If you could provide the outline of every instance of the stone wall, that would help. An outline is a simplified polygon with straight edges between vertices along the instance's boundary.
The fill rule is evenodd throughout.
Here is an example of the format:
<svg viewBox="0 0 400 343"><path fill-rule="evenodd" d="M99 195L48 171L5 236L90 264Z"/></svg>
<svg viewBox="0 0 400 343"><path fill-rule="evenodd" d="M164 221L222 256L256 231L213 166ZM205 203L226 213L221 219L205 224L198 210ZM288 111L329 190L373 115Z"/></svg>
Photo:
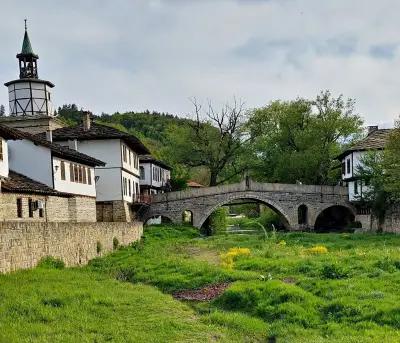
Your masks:
<svg viewBox="0 0 400 343"><path fill-rule="evenodd" d="M40 195L11 193L0 193L0 221L22 221L55 222L96 222L96 205L95 198L81 196L73 197L64 197ZM42 212L42 218L40 215L41 211L37 210L33 211L33 216L29 218L29 208L28 204L30 198L33 201L40 200L44 202L45 206ZM21 199L22 203L22 218L17 217L17 199Z"/></svg>
<svg viewBox="0 0 400 343"><path fill-rule="evenodd" d="M125 201L119 200L121 201L96 202L96 206L97 216L97 221L102 222L130 222L134 220L135 216L131 209L131 204Z"/></svg>
<svg viewBox="0 0 400 343"><path fill-rule="evenodd" d="M67 266L81 265L86 264L89 260L113 250L113 241L115 237L121 245L127 245L140 239L142 235L143 229L142 223L138 222L132 223L52 223L30 222L4 222L0 224L0 273L8 272L20 269L31 268L36 266L40 259L46 256L51 256L62 259ZM97 251L98 241L102 248L99 255Z"/></svg>

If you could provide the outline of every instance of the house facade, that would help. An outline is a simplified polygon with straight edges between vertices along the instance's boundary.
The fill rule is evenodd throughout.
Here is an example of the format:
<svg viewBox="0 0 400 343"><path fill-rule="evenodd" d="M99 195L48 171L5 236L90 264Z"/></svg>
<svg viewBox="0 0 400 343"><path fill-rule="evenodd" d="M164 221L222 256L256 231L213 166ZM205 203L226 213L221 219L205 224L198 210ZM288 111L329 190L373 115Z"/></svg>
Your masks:
<svg viewBox="0 0 400 343"><path fill-rule="evenodd" d="M368 189L368 185L361 178L359 174L359 170L363 165L363 159L370 151L382 151L384 148L392 129L379 129L378 126L370 126L368 129L368 133L366 137L355 144L338 156L337 158L341 163L341 173L342 181L346 183L348 187L349 201L353 202L357 202L361 200L363 195Z"/></svg>
<svg viewBox="0 0 400 343"><path fill-rule="evenodd" d="M140 157L140 193L143 195L150 195L155 194L162 193L170 188L171 169L168 165L161 161L156 159L150 155L144 155Z"/></svg>
<svg viewBox="0 0 400 343"><path fill-rule="evenodd" d="M94 173L96 182L97 196L97 212L99 221L130 221L134 219L134 213L131 206L139 199L140 189L140 182L139 159L140 155L149 153L148 149L134 136L111 127L92 122L91 114L86 111L82 124L72 127L58 128L51 133L54 141L63 146L68 146L80 152L94 157L105 162L105 166L97 166ZM43 133L40 137L44 137Z"/></svg>
<svg viewBox="0 0 400 343"><path fill-rule="evenodd" d="M10 220L88 222L96 222L96 192L94 178L94 166L105 164L103 162L47 141L39 139L25 132L0 125L1 148L0 161L1 190L0 195L1 208L0 213L0 220Z"/></svg>

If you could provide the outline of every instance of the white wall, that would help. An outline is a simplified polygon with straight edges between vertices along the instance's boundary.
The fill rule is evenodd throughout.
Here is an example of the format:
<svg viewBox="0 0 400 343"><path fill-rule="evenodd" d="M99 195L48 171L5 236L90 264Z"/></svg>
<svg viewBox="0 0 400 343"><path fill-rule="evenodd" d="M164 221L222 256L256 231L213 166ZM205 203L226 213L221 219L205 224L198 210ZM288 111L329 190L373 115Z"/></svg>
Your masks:
<svg viewBox="0 0 400 343"><path fill-rule="evenodd" d="M96 169L121 167L121 163L120 139L108 139L106 140L98 140L82 141L78 141L78 151L98 159L106 163L106 167L96 167Z"/></svg>
<svg viewBox="0 0 400 343"><path fill-rule="evenodd" d="M132 173L138 176L139 176L139 156L132 150L122 141L121 142L121 155L122 167ZM126 150L126 161L124 161L123 156L123 152L125 148Z"/></svg>
<svg viewBox="0 0 400 343"><path fill-rule="evenodd" d="M123 199L128 202L133 202L134 199L136 199L136 195L140 195L140 181L138 177L131 174L123 170L122 169L121 177L122 177ZM129 181L131 186L131 190L129 193ZM126 190L124 186L124 185L126 181Z"/></svg>
<svg viewBox="0 0 400 343"><path fill-rule="evenodd" d="M73 162L63 159L57 157L53 157L54 179L54 188L58 191L76 194L95 197L96 195L95 177L95 173L94 168L89 166ZM86 184L71 181L70 168L70 163L81 165L86 168ZM65 169L65 180L62 180L61 175L61 161L64 161ZM88 176L87 169L90 169L91 185L88 181Z"/></svg>
<svg viewBox="0 0 400 343"><path fill-rule="evenodd" d="M143 162L139 165L144 168L145 172L145 178L140 180L141 184L147 186L151 186L157 188L159 188L166 185L166 183L170 178L170 171L159 166L153 163L149 163ZM155 177L159 174L156 173L160 173L160 178Z"/></svg>
<svg viewBox="0 0 400 343"><path fill-rule="evenodd" d="M27 176L50 187L53 187L52 166L52 161L51 152L48 148L36 145L32 142L24 139L25 140L8 141L9 151L9 165L10 169Z"/></svg>
<svg viewBox="0 0 400 343"><path fill-rule="evenodd" d="M100 168L96 168L95 173L98 178L96 185L97 201L111 201L122 200L121 175L121 169L119 168L108 169Z"/></svg>
<svg viewBox="0 0 400 343"><path fill-rule="evenodd" d="M8 177L9 171L9 163L8 158L9 160L8 153L8 146L7 141L1 138L0 139L0 143L2 147L2 151L3 157L1 161L0 159L0 176L4 177Z"/></svg>
<svg viewBox="0 0 400 343"><path fill-rule="evenodd" d="M140 166L144 168L144 178L142 179L140 179L140 184L143 185L150 186L151 184L151 180L152 174L151 172L152 168L152 164L150 163L142 163L144 162L140 163Z"/></svg>

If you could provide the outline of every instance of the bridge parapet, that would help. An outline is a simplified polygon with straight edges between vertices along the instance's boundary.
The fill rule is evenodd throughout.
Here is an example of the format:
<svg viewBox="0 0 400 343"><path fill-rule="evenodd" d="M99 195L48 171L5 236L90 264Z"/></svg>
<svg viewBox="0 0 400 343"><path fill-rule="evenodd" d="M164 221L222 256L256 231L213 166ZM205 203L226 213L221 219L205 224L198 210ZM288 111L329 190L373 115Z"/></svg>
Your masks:
<svg viewBox="0 0 400 343"><path fill-rule="evenodd" d="M339 186L313 185L291 184L269 183L261 183L250 180L247 183L244 179L242 182L238 183L211 187L207 187L160 194L155 195L153 199L153 203L173 201L208 196L219 194L224 194L248 191L259 192L273 192L282 193L305 194L316 194L331 195L347 197L348 193L347 187Z"/></svg>

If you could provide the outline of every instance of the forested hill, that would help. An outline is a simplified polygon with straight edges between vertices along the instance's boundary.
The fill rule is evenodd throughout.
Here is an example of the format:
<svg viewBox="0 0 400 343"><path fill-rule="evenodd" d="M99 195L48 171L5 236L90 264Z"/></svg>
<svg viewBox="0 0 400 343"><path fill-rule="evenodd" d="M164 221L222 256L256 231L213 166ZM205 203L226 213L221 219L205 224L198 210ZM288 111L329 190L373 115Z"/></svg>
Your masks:
<svg viewBox="0 0 400 343"><path fill-rule="evenodd" d="M97 120L104 123L110 124L115 127L133 134L144 140L152 151L154 147L156 151L158 145L166 144L166 133L169 127L174 126L180 126L189 120L166 113L162 113L146 111L144 112L132 112L108 114L104 114L104 113L97 117ZM58 115L70 125L74 125L80 123L82 119L82 111L78 109L75 104L68 104L58 108Z"/></svg>

